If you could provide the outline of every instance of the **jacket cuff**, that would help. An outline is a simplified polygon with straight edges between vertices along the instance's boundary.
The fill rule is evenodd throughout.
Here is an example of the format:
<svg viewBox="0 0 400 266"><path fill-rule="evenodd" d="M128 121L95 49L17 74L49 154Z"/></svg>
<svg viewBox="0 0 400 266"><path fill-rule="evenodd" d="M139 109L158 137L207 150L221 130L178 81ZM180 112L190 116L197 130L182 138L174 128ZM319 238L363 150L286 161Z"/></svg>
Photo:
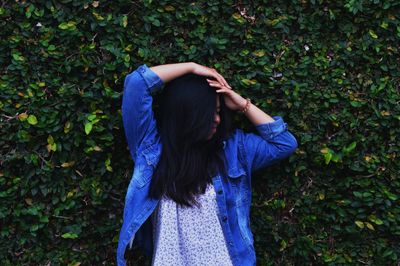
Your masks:
<svg viewBox="0 0 400 266"><path fill-rule="evenodd" d="M264 139L269 140L273 138L281 133L285 131L287 131L287 123L284 122L281 116L273 116L272 118L276 121L263 124L256 126L256 128L259 133Z"/></svg>
<svg viewBox="0 0 400 266"><path fill-rule="evenodd" d="M140 73L144 80L150 93L156 92L157 91L161 89L164 84L164 83L156 73L149 68L146 64L143 64L138 67L138 72Z"/></svg>

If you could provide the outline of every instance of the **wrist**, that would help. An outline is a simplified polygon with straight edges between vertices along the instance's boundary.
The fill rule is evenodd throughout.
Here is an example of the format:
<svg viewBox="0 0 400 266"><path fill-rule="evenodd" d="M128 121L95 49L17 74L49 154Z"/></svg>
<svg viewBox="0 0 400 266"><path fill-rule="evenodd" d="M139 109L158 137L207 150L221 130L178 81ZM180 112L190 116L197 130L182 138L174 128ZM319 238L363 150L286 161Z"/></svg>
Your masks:
<svg viewBox="0 0 400 266"><path fill-rule="evenodd" d="M195 73L194 72L197 66L197 63L193 62L188 62L189 66L190 71L189 69L190 74L191 73Z"/></svg>
<svg viewBox="0 0 400 266"><path fill-rule="evenodd" d="M246 107L247 101L245 98L243 98L242 103L240 106L238 110L239 110L239 111L244 109Z"/></svg>
<svg viewBox="0 0 400 266"><path fill-rule="evenodd" d="M244 101L245 101L241 108L240 107L239 112L244 114L245 113L249 110L251 104L251 100L250 98L246 98Z"/></svg>

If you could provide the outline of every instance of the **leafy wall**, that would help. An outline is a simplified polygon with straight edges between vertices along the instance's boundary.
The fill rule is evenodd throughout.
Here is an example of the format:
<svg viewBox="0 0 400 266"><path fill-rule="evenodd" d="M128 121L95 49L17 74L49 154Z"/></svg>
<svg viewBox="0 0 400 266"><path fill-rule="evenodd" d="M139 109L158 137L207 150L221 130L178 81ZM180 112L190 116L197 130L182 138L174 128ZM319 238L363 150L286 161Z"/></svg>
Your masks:
<svg viewBox="0 0 400 266"><path fill-rule="evenodd" d="M121 115L121 94L125 75L144 62L148 65L192 61L216 68L242 96L251 98L255 104L271 115L281 115L299 142L298 150L288 159L255 175L251 219L259 265L396 265L400 259L400 187L399 172L400 136L399 75L400 23L399 2L395 0L229 1L92 1L72 0L50 1L2 1L0 9L0 123L0 261L5 265L114 265L125 194L133 169L123 131ZM236 119L238 126L250 131L255 128L239 115ZM137 252L129 255L131 265L145 261Z"/></svg>

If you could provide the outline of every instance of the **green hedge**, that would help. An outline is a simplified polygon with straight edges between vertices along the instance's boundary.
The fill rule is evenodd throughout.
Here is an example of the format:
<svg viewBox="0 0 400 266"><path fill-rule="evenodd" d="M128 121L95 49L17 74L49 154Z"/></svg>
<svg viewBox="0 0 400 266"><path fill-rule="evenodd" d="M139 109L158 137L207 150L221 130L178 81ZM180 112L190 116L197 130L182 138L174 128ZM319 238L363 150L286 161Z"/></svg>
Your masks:
<svg viewBox="0 0 400 266"><path fill-rule="evenodd" d="M251 219L259 265L396 265L400 260L400 183L399 176L400 134L399 75L400 23L399 2L395 0L285 1L180 1L106 1L61 0L57 1L3 1L0 10L0 97L0 150L0 260L2 265L114 265L125 194L133 169L123 130L121 115L121 96L125 75L144 62L148 65L192 61L217 68L242 96L249 97L270 115L281 115L299 142L298 150L288 159L253 176L253 203ZM248 131L255 130L248 121L237 115L236 124ZM130 254L130 265L146 261L136 251Z"/></svg>

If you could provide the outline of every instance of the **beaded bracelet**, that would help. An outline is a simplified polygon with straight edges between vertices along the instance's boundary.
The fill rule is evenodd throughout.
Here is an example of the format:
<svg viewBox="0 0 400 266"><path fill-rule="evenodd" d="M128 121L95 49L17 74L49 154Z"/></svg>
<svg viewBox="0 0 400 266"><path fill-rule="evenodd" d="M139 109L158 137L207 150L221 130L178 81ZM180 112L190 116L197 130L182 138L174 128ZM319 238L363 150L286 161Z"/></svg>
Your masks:
<svg viewBox="0 0 400 266"><path fill-rule="evenodd" d="M246 98L246 103L245 107L241 110L239 111L242 113L243 113L247 112L250 107L251 101L251 99L250 98Z"/></svg>

